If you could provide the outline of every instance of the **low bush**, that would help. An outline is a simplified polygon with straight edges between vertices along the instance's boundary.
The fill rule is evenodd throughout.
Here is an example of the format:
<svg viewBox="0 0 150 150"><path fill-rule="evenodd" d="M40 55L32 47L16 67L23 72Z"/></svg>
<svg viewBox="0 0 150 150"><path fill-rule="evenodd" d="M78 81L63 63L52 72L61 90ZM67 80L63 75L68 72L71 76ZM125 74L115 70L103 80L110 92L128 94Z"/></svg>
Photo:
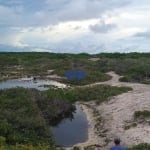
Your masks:
<svg viewBox="0 0 150 150"><path fill-rule="evenodd" d="M134 119L141 119L150 118L150 111L149 110L146 110L142 111L136 111L134 114Z"/></svg>
<svg viewBox="0 0 150 150"><path fill-rule="evenodd" d="M130 148L127 148L127 150L150 150L150 144L146 143L142 143L142 144L137 145Z"/></svg>

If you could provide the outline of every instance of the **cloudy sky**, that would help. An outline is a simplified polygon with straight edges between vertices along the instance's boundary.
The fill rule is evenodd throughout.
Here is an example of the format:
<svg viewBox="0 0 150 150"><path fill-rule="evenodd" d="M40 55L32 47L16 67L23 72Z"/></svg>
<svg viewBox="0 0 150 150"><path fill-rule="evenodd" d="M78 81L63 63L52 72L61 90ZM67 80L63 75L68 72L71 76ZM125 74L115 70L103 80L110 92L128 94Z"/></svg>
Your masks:
<svg viewBox="0 0 150 150"><path fill-rule="evenodd" d="M150 0L34 0L0 0L0 51L36 51L40 52L44 51L62 53L79 53L84 52L89 53L112 52L150 52Z"/></svg>

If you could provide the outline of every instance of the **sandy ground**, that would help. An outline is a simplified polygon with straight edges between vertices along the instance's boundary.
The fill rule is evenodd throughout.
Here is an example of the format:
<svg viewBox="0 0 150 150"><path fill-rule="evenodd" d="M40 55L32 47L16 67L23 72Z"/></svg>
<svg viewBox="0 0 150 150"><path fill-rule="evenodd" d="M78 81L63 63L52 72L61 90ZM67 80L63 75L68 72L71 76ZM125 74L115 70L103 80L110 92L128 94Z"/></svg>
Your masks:
<svg viewBox="0 0 150 150"><path fill-rule="evenodd" d="M114 137L118 136L120 137L122 141L122 145L126 147L137 144L145 142L150 143L150 127L148 124L142 123L139 124L135 127L131 127L130 129L126 130L125 131L124 126L129 125L127 124L132 123L133 117L133 115L135 111L144 110L149 110L150 108L150 85L131 83L120 82L118 81L120 77L121 76L119 76L113 72L109 72L108 74L112 76L112 79L108 81L91 84L85 86L92 86L100 84L106 84L114 86L125 86L132 87L134 91L129 91L128 93L124 93L120 95L113 97L109 102L101 104L102 105L97 105L93 102L85 103L80 103L80 105L83 109L87 115L87 118L89 122L89 126L88 139L85 143L80 143L75 146L79 146L82 149L87 146L90 145L95 145L95 150L106 150L113 144L112 142ZM97 121L99 118L103 120L99 122L97 122ZM70 149L72 148L67 148Z"/></svg>

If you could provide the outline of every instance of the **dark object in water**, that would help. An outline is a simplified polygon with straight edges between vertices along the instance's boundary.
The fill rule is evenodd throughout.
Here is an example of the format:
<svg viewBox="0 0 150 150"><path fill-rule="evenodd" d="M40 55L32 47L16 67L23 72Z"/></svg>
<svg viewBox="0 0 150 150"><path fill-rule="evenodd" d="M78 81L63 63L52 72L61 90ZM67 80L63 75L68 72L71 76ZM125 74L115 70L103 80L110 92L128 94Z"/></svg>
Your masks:
<svg viewBox="0 0 150 150"><path fill-rule="evenodd" d="M33 81L36 81L38 79L35 77L33 77Z"/></svg>

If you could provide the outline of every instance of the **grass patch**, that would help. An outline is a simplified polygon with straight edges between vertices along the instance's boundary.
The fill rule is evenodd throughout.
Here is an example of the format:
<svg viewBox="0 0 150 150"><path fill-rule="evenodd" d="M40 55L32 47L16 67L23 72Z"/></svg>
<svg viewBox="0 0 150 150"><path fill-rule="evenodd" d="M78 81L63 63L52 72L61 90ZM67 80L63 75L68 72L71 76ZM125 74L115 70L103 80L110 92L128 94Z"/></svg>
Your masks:
<svg viewBox="0 0 150 150"><path fill-rule="evenodd" d="M47 95L49 95L51 97L57 97L59 99L60 97L66 101L73 103L73 102L80 101L89 101L94 100L98 102L96 103L101 103L107 100L109 100L110 97L118 95L122 93L128 92L129 91L133 89L129 87L118 87L106 85L95 85L97 86L89 87L79 88L61 89L55 89L46 91Z"/></svg>
<svg viewBox="0 0 150 150"><path fill-rule="evenodd" d="M131 147L133 148L127 148L127 150L150 150L150 144L146 143L143 143L138 145Z"/></svg>
<svg viewBox="0 0 150 150"><path fill-rule="evenodd" d="M150 111L149 110L146 110L142 111L136 111L134 114L134 118L135 120L139 119L143 119L150 118Z"/></svg>
<svg viewBox="0 0 150 150"><path fill-rule="evenodd" d="M101 103L105 101L109 100L110 97L118 95L122 93L128 92L129 91L133 89L129 87L118 87L106 85L98 85L96 86L91 87L79 88L75 89L77 93L77 95L76 100L79 101L89 101L94 100L98 103Z"/></svg>
<svg viewBox="0 0 150 150"><path fill-rule="evenodd" d="M130 124L128 124L123 126L124 130L127 130L133 127L136 127L137 125L138 124L134 122Z"/></svg>

